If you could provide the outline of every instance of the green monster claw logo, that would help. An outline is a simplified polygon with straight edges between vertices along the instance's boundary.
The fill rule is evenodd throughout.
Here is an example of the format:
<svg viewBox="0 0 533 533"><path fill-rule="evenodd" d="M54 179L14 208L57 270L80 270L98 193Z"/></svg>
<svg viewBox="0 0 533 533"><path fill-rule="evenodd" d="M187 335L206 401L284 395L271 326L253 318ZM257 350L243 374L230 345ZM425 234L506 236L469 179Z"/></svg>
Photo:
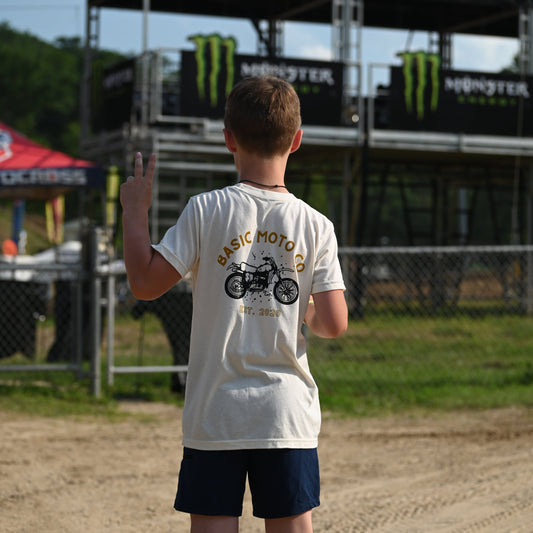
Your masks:
<svg viewBox="0 0 533 533"><path fill-rule="evenodd" d="M441 59L439 55L421 51L417 52L403 52L396 54L404 59L403 69L404 83L404 95L406 110L410 114L416 111L417 120L423 120L425 113L425 96L428 76L431 84L430 109L432 112L436 111L439 103L439 74L441 63ZM416 73L416 89L415 86L415 71ZM413 105L413 95L416 99Z"/></svg>
<svg viewBox="0 0 533 533"><path fill-rule="evenodd" d="M204 102L207 99L205 83L207 75L209 92L209 103L212 108L218 107L218 84L221 70L223 65L225 65L226 75L226 81L224 91L226 98L233 87L235 75L234 57L236 48L236 40L232 37L223 38L218 34L212 34L210 35L198 35L190 36L188 39L196 44L195 56L197 67L197 72L196 81L199 99ZM207 73L208 65L207 57L210 53L210 64L209 73Z"/></svg>

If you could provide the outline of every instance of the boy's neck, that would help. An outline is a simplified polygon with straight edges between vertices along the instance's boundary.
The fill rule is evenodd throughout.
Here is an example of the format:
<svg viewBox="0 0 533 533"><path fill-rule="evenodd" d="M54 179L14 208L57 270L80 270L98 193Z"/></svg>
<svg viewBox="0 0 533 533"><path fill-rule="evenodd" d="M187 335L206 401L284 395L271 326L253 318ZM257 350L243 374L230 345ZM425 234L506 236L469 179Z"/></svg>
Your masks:
<svg viewBox="0 0 533 533"><path fill-rule="evenodd" d="M251 157L245 157L236 162L239 175L239 181L261 189L274 191L283 193L287 193L288 191L285 185L284 177L287 160L285 157L277 157L270 159Z"/></svg>
<svg viewBox="0 0 533 533"><path fill-rule="evenodd" d="M263 183L257 182L253 180L240 178L238 183L247 183L257 188L273 190L280 189L287 189L286 185L280 184L276 184L268 185ZM276 191L279 192L287 192L285 191Z"/></svg>

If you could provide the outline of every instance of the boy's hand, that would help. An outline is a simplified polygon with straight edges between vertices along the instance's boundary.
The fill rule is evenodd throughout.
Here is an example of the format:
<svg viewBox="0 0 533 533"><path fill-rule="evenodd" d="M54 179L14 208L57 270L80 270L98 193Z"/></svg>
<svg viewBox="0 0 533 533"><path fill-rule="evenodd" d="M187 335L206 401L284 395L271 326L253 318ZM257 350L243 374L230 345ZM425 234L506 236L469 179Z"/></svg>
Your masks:
<svg viewBox="0 0 533 533"><path fill-rule="evenodd" d="M134 176L129 176L125 182L120 186L120 199L123 210L130 209L148 211L152 201L152 186L156 162L156 157L154 153L150 155L146 169L145 175L143 177L143 162L141 153L137 152L135 159Z"/></svg>

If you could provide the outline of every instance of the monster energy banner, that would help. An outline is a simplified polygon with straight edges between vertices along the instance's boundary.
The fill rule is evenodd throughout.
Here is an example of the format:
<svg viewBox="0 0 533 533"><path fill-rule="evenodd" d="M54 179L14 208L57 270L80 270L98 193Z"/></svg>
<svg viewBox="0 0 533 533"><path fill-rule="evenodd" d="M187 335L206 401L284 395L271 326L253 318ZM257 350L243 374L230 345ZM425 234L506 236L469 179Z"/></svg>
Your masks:
<svg viewBox="0 0 533 533"><path fill-rule="evenodd" d="M343 78L342 64L338 63L282 58L269 59L256 56L235 54L235 41L232 37L224 39L217 35L197 36L189 38L196 44L196 52L182 51L181 74L181 115L214 118L223 118L225 100L235 83L248 76L271 75L285 79L293 85L300 98L303 124L340 126Z"/></svg>
<svg viewBox="0 0 533 533"><path fill-rule="evenodd" d="M437 54L416 53L400 53L404 61L403 67L391 67L390 105L389 124L390 129L496 135L515 135L533 136L532 106L533 90L533 77L527 77L522 79L517 75L445 70L441 69L440 58Z"/></svg>

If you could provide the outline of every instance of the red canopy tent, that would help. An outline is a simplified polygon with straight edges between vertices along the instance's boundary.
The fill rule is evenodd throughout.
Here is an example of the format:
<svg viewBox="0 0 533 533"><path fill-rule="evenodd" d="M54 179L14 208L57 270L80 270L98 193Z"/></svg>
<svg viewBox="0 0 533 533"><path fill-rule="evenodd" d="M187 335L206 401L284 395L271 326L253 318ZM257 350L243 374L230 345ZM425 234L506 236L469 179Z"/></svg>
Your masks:
<svg viewBox="0 0 533 533"><path fill-rule="evenodd" d="M102 168L91 162L74 158L61 152L55 151L38 144L0 121L0 198L27 199L31 198L44 199L51 199L74 189L87 188L105 188L105 176Z"/></svg>

